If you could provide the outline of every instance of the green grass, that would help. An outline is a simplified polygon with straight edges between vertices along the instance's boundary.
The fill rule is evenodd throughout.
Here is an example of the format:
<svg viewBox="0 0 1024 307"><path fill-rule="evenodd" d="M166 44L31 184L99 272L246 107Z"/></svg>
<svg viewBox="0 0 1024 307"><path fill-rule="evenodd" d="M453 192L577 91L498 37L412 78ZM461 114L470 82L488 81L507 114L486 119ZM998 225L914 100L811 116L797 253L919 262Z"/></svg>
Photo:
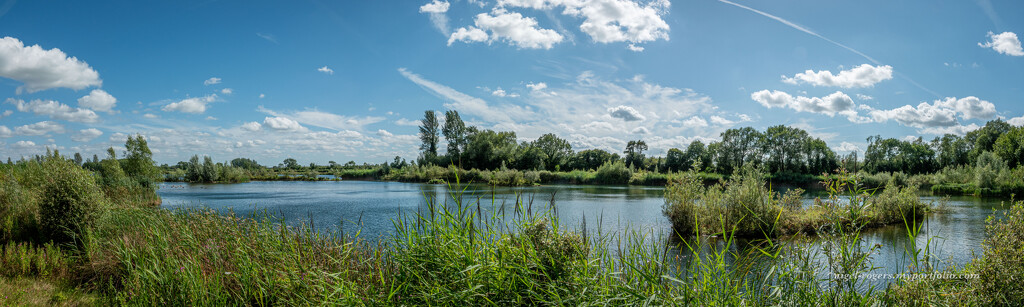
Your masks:
<svg viewBox="0 0 1024 307"><path fill-rule="evenodd" d="M861 231L876 224L902 223L912 239L921 229L917 218L924 209L911 189L894 187L873 193L857 185L856 178L843 173L826 182L828 197L820 199L816 208L799 214L799 192L777 195L766 188L763 176L755 172L739 173L720 185L706 187L700 174L688 174L668 186L667 202L691 206L668 216L694 220L688 231L699 236L658 235L669 230L633 229L611 233L584 224L569 226L560 223L554 207L517 202L502 210L483 211L492 205L474 195L463 195L461 171L451 174L451 202L426 198L427 210L394 217L395 236L368 242L356 234L314 228L308 224L290 224L263 213L240 216L199 209L169 211L150 208L141 196L133 206L104 205L74 244L53 243L43 234L4 237L0 249L0 293L3 305L63 304L108 305L444 305L592 305L845 306L900 305L927 303L980 305L1019 303L1024 207L1020 202L1001 220L991 220L983 256L963 270L989 276L969 281L944 280L933 283L901 282L881 289L870 285L863 275L874 271L870 255L877 251L862 240ZM31 220L44 199L28 184L46 171L27 166L7 171L7 185L18 189L0 193L0 209ZM923 247L911 246L904 252L914 265L906 274L931 274L930 242ZM813 225L819 242L803 236L769 236L808 225ZM36 227L31 223L8 223L5 234L21 233L16 227ZM759 233L763 238L739 244L737 238ZM828 272L845 274L848 278L830 278ZM25 205L10 200L31 200Z"/></svg>

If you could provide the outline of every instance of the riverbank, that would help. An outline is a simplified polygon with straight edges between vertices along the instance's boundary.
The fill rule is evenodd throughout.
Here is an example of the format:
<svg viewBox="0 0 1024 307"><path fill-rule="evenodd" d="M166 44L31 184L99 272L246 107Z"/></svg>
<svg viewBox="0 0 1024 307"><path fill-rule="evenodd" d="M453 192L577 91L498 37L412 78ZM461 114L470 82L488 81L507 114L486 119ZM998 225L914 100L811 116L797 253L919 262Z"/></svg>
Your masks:
<svg viewBox="0 0 1024 307"><path fill-rule="evenodd" d="M646 304L791 305L898 305L908 298L896 295L907 283L899 282L885 289L863 293L863 275L869 273L871 247L859 244L860 219L845 220L831 215L825 222L855 227L831 227L827 234L831 249L820 250L797 239L770 239L757 242L759 253L739 254L731 248L736 232L725 232L712 245L704 236L685 238L688 247L671 252L649 231L606 233L585 224L574 227L560 224L558 217L521 201L509 205L508 216L480 212L480 200L443 204L434 199L423 213L399 216L394 219L395 236L374 243L357 236L315 228L309 224L288 224L265 214L238 216L199 209L170 211L147 207L143 201L132 206L112 206L89 176L66 176L85 173L57 160L40 169L39 176L69 179L53 181L59 185L38 189L22 184L29 176L4 177L4 181L15 186L27 202L11 202L10 194L0 198L2 212L22 212L21 228L45 222L55 214L42 209L62 201L48 197L54 191L75 191L64 195L80 201L66 203L94 208L78 236L64 239L39 232L22 240L5 236L0 266L5 280L38 280L94 299L105 305L185 304L190 305L311 305L330 304L357 305L625 305ZM1020 229L1024 218L1024 204L1017 204L1011 216L991 228L993 252L982 259L999 259L1021 249L1019 235L1006 229ZM1001 281L989 279L959 282L956 290L975 289L952 302L1014 304L1017 294L981 284ZM951 288L918 286L920 297L939 297ZM812 261L813 253L823 253L830 264L824 268ZM908 257L930 261L916 249L909 249ZM1014 262L998 262L998 268L1015 272ZM930 274L925 266L917 266L906 274ZM829 272L845 274L841 279L827 277ZM758 266L745 266L756 257ZM21 171L6 169L3 176ZM691 260L681 261L672 258L678 255Z"/></svg>

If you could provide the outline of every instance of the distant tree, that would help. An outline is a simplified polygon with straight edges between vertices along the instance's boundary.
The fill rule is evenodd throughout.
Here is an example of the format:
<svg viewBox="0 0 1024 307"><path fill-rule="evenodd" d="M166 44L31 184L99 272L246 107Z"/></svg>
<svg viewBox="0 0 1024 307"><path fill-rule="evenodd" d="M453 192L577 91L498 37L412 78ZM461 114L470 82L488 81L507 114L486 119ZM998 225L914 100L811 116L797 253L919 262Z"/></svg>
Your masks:
<svg viewBox="0 0 1024 307"><path fill-rule="evenodd" d="M155 162L152 158L152 153L145 138L140 133L127 138L125 145L126 149L124 161L121 162L125 175L135 180L144 186L148 186L158 179L159 173Z"/></svg>
<svg viewBox="0 0 1024 307"><path fill-rule="evenodd" d="M424 119L422 120L422 124L419 128L420 132L420 138L422 142L420 149L421 149L423 156L427 161L433 161L437 157L437 153L439 138L439 133L438 129L439 125L435 112L432 110L427 110L424 114Z"/></svg>
<svg viewBox="0 0 1024 307"><path fill-rule="evenodd" d="M456 110L450 110L445 112L445 122L442 128L442 132L447 142L447 156L454 162L459 161L462 153L465 149L467 142L466 138L467 134L467 130L465 124Z"/></svg>
<svg viewBox="0 0 1024 307"><path fill-rule="evenodd" d="M544 167L549 170L559 170L563 164L565 164L573 153L571 144L567 141L558 137L555 134L549 133L543 135L533 142L530 145L539 149L545 156L543 160Z"/></svg>
<svg viewBox="0 0 1024 307"><path fill-rule="evenodd" d="M94 163L99 163L100 161L98 157L98 155L94 154L92 161Z"/></svg>
<svg viewBox="0 0 1024 307"><path fill-rule="evenodd" d="M764 134L750 127L735 129L729 129L720 134L722 140L717 147L718 163L719 172L724 173L731 173L736 169L750 163L756 166L760 164L760 159L762 155Z"/></svg>
<svg viewBox="0 0 1024 307"><path fill-rule="evenodd" d="M686 156L685 153L677 148L672 148L668 150L666 155L665 170L670 172L673 171L679 171L688 169L690 165L686 165L685 160Z"/></svg>
<svg viewBox="0 0 1024 307"><path fill-rule="evenodd" d="M993 147L993 152L1006 162L1011 167L1015 167L1024 164L1024 127L1012 127L1008 132L1000 136L996 141Z"/></svg>
<svg viewBox="0 0 1024 307"><path fill-rule="evenodd" d="M644 168L644 158L643 151L649 150L647 144L642 140L635 141L629 141L623 153L625 154L625 164L640 169Z"/></svg>
<svg viewBox="0 0 1024 307"><path fill-rule="evenodd" d="M518 150L515 156L514 168L522 170L536 170L545 168L545 162L547 159L547 154L542 149L527 142L523 142L518 148Z"/></svg>
<svg viewBox="0 0 1024 307"><path fill-rule="evenodd" d="M301 167L294 158L288 158L284 160L283 159L283 163L284 167L291 169L297 169Z"/></svg>
<svg viewBox="0 0 1024 307"><path fill-rule="evenodd" d="M496 169L503 165L510 163L519 145L516 141L516 136L515 132L507 131L497 132L489 130L471 132L467 137L467 147L463 155L463 163L465 168L492 169Z"/></svg>
<svg viewBox="0 0 1024 307"><path fill-rule="evenodd" d="M969 152L972 146L962 137L952 134L946 134L941 137L937 137L931 142L931 146L936 152L936 163L939 168L943 168L951 166L965 165L970 163L969 156Z"/></svg>
<svg viewBox="0 0 1024 307"><path fill-rule="evenodd" d="M710 152L702 141L698 140L694 140L686 149L683 161L683 169L692 169L696 164L696 171L704 171L711 167L713 160Z"/></svg>
<svg viewBox="0 0 1024 307"><path fill-rule="evenodd" d="M963 139L972 146L968 157L969 161L975 161L980 154L986 151L992 151L996 141L1000 136L1010 131L1012 126L1000 119L996 119L988 122L981 128L967 133Z"/></svg>
<svg viewBox="0 0 1024 307"><path fill-rule="evenodd" d="M76 152L74 155L74 160L75 164L81 166L83 162L83 158L80 153ZM10 159L9 157L8 159Z"/></svg>
<svg viewBox="0 0 1024 307"><path fill-rule="evenodd" d="M576 153L570 158L568 163L571 169L578 170L595 170L604 164L613 161L613 156L616 161L618 157L606 151L599 149L590 149L588 150L583 150Z"/></svg>
<svg viewBox="0 0 1024 307"><path fill-rule="evenodd" d="M259 163L254 160L246 158L236 158L230 161L230 165L234 167L241 168L249 170L258 169L262 167Z"/></svg>

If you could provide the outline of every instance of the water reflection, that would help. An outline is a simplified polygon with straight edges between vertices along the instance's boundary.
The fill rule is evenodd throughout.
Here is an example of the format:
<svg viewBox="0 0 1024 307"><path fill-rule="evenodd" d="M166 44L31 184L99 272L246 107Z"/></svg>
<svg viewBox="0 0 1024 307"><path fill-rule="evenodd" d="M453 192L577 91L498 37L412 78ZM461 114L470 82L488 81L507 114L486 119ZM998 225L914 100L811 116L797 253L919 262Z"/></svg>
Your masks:
<svg viewBox="0 0 1024 307"><path fill-rule="evenodd" d="M221 185L164 183L159 190L165 208L193 207L201 206L223 211L231 210L244 215L264 210L289 222L312 221L319 227L342 228L347 233L360 232L363 239L386 238L394 232L392 220L402 214L429 213L428 200L433 199L450 208L457 203L448 186L410 183L355 181L280 181ZM536 214L548 211L557 216L563 226L581 231L584 224L590 236L610 236L627 232L642 232L646 243L661 247L667 259L678 259L685 265L691 254L686 245L668 235L670 224L661 214L664 188L636 186L553 185L534 187L492 187L484 185L467 185L458 189L465 205L485 216L499 216L508 222L516 212L516 200L521 199L524 206L520 210ZM905 228L895 226L866 231L862 235L866 247L881 245L872 256L872 264L879 268L871 273L896 273L905 271L911 260L905 252L915 243L918 248L929 247L937 268L964 264L981 252L985 219L995 211L1005 210L1000 199L982 199L970 197L957 197L948 200L949 212L929 216L924 219L921 233L913 239L907 236ZM737 239L729 247L726 260L732 266L736 254L743 255L756 253L763 243ZM708 241L701 253L723 248L725 243L719 238ZM822 255L816 255L813 260L820 267L824 267ZM924 201L940 201L938 197L924 196ZM818 249L820 243L810 243L810 247Z"/></svg>

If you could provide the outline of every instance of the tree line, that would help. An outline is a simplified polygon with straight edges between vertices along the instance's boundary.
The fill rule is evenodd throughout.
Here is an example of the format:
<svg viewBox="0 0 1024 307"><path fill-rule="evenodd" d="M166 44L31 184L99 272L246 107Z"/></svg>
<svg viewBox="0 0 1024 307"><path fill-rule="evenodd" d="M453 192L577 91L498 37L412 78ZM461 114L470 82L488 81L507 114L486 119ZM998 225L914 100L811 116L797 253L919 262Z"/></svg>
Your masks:
<svg viewBox="0 0 1024 307"><path fill-rule="evenodd" d="M455 165L465 169L492 170L502 168L551 171L594 170L604 164L621 162L634 169L662 172L670 172L692 170L728 174L747 165L760 167L771 173L819 174L833 171L841 166L853 171L882 172L901 172L909 174L930 173L949 166L972 165L983 152L992 152L1013 168L1024 162L1024 128L1012 126L999 119L988 122L984 127L961 136L948 133L927 143L923 138L909 140L872 136L867 139L868 145L861 158L857 150L841 156L834 152L825 141L812 136L803 129L782 125L771 126L762 131L749 127L729 129L720 134L721 140L706 144L699 140L693 141L685 149L671 148L664 157L650 157L643 154L649 148L644 140L630 140L621 153L595 149L574 151L570 143L551 133L545 134L535 140L519 142L514 131L497 131L466 126L456 110L445 111L443 124L434 110L426 110L419 127L421 143L417 165ZM439 150L442 135L447 144L447 151L442 154Z"/></svg>

